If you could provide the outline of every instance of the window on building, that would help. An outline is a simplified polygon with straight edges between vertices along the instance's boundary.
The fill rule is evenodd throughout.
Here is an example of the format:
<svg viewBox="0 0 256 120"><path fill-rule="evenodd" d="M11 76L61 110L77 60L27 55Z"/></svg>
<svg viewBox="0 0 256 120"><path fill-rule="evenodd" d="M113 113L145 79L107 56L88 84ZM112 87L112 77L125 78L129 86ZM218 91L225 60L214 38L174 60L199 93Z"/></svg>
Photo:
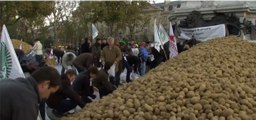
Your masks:
<svg viewBox="0 0 256 120"><path fill-rule="evenodd" d="M179 4L178 3L177 8L180 8L181 6L181 4Z"/></svg>
<svg viewBox="0 0 256 120"><path fill-rule="evenodd" d="M173 9L173 6L171 4L168 9L170 11L174 10Z"/></svg>

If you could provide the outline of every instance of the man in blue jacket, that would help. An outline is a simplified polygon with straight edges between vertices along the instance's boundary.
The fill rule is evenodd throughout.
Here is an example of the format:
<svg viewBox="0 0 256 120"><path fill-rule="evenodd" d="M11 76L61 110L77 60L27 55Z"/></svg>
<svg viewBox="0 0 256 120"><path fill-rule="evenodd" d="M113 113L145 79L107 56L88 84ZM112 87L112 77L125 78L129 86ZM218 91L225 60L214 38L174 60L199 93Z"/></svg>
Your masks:
<svg viewBox="0 0 256 120"><path fill-rule="evenodd" d="M147 49L146 44L147 43L143 42L140 44L139 55L141 61L140 68L140 74L141 76L145 74L146 72L146 63L149 56L148 50Z"/></svg>
<svg viewBox="0 0 256 120"><path fill-rule="evenodd" d="M17 78L13 80L9 79L0 81L0 120L35 120L38 118L39 112L38 106L39 102L48 99L49 95L57 91L61 82L60 79L61 78L58 72L55 68L49 67L42 67L36 71L31 74L31 77L25 78Z"/></svg>

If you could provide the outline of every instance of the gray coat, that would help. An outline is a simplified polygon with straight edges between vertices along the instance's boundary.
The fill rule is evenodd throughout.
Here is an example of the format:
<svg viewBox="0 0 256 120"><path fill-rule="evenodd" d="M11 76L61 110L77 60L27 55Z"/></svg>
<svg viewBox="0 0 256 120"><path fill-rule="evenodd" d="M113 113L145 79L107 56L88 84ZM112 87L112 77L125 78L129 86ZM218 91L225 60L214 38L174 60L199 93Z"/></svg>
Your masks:
<svg viewBox="0 0 256 120"><path fill-rule="evenodd" d="M36 120L38 115L38 108L39 98L36 80L30 77L28 78L18 78L14 80L9 79L0 81L0 120Z"/></svg>

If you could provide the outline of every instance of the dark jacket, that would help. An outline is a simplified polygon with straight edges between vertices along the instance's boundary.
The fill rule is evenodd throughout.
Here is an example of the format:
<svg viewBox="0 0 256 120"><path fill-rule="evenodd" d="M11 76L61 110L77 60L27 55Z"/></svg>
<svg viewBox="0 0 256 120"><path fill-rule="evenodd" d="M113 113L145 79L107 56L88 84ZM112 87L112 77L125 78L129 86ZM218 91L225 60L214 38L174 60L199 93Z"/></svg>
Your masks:
<svg viewBox="0 0 256 120"><path fill-rule="evenodd" d="M108 80L108 75L106 71L102 69L102 70L99 71L97 75L96 79L93 80L93 85L97 88L99 89L100 95L101 97L107 95L108 95L108 94L113 92L114 88L110 82Z"/></svg>
<svg viewBox="0 0 256 120"><path fill-rule="evenodd" d="M91 102L90 98L89 100L88 97L88 96L92 97L96 97L93 94L93 88L92 84L90 80L89 73L86 71L82 71L84 72L79 73L76 79L73 83L72 86L75 92L79 94L82 98L85 103Z"/></svg>
<svg viewBox="0 0 256 120"><path fill-rule="evenodd" d="M85 53L91 52L90 44L88 42L84 42L81 46L80 50L80 54Z"/></svg>
<svg viewBox="0 0 256 120"><path fill-rule="evenodd" d="M127 62L129 66L129 67L133 67L133 69L136 73L137 72L140 62L141 62L139 57L132 55L128 55L127 57L126 55Z"/></svg>
<svg viewBox="0 0 256 120"><path fill-rule="evenodd" d="M101 52L101 45L97 43L94 45L93 44L92 51L93 55L97 57L98 58L100 58Z"/></svg>
<svg viewBox="0 0 256 120"><path fill-rule="evenodd" d="M93 61L94 63L93 58L93 54L89 53L84 53L82 54L81 54L78 56L76 58L73 62L73 64L76 66L79 71L83 70L87 70L91 65L92 67Z"/></svg>
<svg viewBox="0 0 256 120"><path fill-rule="evenodd" d="M38 115L39 110L38 109L39 97L37 87L37 83L34 78L30 77L28 78L18 78L14 80L9 80L11 79L5 80L1 80L0 83L0 120L36 120Z"/></svg>
<svg viewBox="0 0 256 120"><path fill-rule="evenodd" d="M93 45L92 49L92 53L94 57L94 65L98 66L99 68L100 66L100 62L99 61L101 54L101 45L99 43L95 43L97 44Z"/></svg>
<svg viewBox="0 0 256 120"><path fill-rule="evenodd" d="M164 61L165 57L165 56L162 49L161 48L159 53L153 46L151 50L154 57L154 60L150 62L150 67L151 69L157 67L160 63Z"/></svg>
<svg viewBox="0 0 256 120"><path fill-rule="evenodd" d="M108 44L106 43L102 43L101 45L101 49L102 51L104 47L108 46Z"/></svg>
<svg viewBox="0 0 256 120"><path fill-rule="evenodd" d="M85 104L81 98L72 88L70 82L66 76L67 75L63 75L62 78L62 85L60 89L55 93L50 96L47 101L48 106L52 108L57 108L61 102L61 101L67 99L65 98L70 98L72 100L78 105L82 108L86 105Z"/></svg>

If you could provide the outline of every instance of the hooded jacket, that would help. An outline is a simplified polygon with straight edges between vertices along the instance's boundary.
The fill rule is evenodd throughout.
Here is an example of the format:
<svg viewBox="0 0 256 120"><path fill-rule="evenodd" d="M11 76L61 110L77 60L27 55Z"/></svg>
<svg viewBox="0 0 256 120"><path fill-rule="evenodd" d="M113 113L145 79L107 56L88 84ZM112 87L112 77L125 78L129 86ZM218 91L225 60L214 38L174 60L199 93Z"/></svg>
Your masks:
<svg viewBox="0 0 256 120"><path fill-rule="evenodd" d="M73 61L76 59L76 55L75 54L71 52L68 52L64 54L62 60L62 64L63 66L67 71L68 67L69 66L73 65Z"/></svg>

